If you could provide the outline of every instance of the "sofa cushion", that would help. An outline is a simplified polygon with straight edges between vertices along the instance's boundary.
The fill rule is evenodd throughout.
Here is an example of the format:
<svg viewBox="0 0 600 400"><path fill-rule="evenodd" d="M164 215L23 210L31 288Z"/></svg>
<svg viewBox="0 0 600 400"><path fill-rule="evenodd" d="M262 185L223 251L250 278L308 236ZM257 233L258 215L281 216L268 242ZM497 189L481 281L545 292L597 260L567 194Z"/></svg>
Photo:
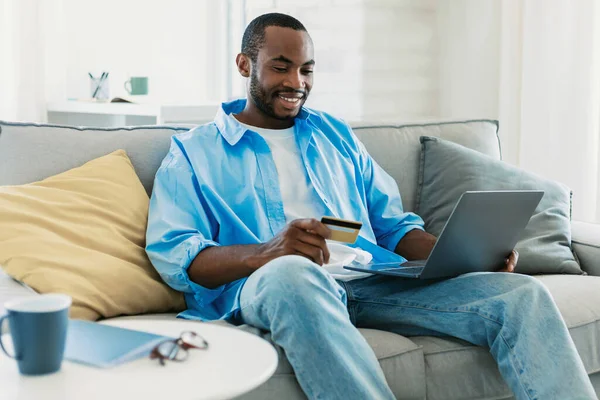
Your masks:
<svg viewBox="0 0 600 400"><path fill-rule="evenodd" d="M600 277L592 276L557 275L536 276L550 291L568 327L586 369L589 373L600 371Z"/></svg>
<svg viewBox="0 0 600 400"><path fill-rule="evenodd" d="M120 149L126 150L141 181L148 195L151 191L155 174L170 146L170 136L189 129L184 127L163 127L157 126L122 128L85 128L49 125L0 122L0 185L18 185L34 182L79 166L91 160Z"/></svg>
<svg viewBox="0 0 600 400"><path fill-rule="evenodd" d="M520 255L516 271L529 274L558 273L583 274L571 250L570 202L571 198L570 190L562 184L538 176L455 143L432 137L422 137L421 163L416 211L425 221L425 229L434 235L439 236L455 205L463 193L470 190L518 190L539 189L545 192L541 200L516 246Z"/></svg>
<svg viewBox="0 0 600 400"><path fill-rule="evenodd" d="M512 394L497 368L497 364L487 349L473 345L467 342L453 338L443 338L426 336L410 337L413 342L421 347L424 353L426 370L426 384L427 400L450 399L497 399L512 398Z"/></svg>
<svg viewBox="0 0 600 400"><path fill-rule="evenodd" d="M417 185L421 148L419 140L420 136L434 136L449 140L478 151L496 159L501 159L498 135L498 122L491 120L472 120L468 121L459 121L428 123L387 125L363 123L353 124L353 130L357 136L364 144L371 155L382 168L395 179L398 185L405 211L414 211L417 189Z"/></svg>
<svg viewBox="0 0 600 400"><path fill-rule="evenodd" d="M359 330L373 350L379 362L386 377L389 386L397 398L408 399L420 399L425 398L425 368L423 354L420 347L405 337L393 333L377 330L360 328ZM245 400L271 398L302 399L306 398L303 394L295 378L293 370L282 348L272 342L270 333L262 331L249 325L242 325L237 328L262 337L270 342L278 352L279 358L277 370L272 378L258 388L241 397Z"/></svg>
<svg viewBox="0 0 600 400"><path fill-rule="evenodd" d="M162 281L148 259L145 250L145 236L149 199L125 152L121 150L89 162L82 166L38 182L20 186L0 186L0 263L6 273L41 293L55 292L69 294L73 299L70 317L92 320L124 314L137 314L149 312L182 311L185 306L182 294L171 289Z"/></svg>
<svg viewBox="0 0 600 400"><path fill-rule="evenodd" d="M428 400L464 398L473 399L497 399L512 398L512 394L500 374L495 361L487 349L453 338L439 338L420 336L409 338L416 344L422 347L425 358ZM535 276L546 286L552 295L568 327L587 372L591 374L600 371L600 344L598 340L600 334L600 277L568 275Z"/></svg>

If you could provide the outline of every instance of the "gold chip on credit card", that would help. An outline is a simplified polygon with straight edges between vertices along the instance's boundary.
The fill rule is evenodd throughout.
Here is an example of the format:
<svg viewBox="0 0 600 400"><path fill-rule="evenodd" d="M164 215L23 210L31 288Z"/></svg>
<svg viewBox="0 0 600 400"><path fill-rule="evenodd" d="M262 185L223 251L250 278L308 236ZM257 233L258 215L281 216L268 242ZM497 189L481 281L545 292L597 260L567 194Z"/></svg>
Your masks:
<svg viewBox="0 0 600 400"><path fill-rule="evenodd" d="M331 236L329 239L331 240L348 243L354 243L358 236L358 235L363 223L355 221L340 219L332 217L322 217L321 222L328 227L331 231Z"/></svg>

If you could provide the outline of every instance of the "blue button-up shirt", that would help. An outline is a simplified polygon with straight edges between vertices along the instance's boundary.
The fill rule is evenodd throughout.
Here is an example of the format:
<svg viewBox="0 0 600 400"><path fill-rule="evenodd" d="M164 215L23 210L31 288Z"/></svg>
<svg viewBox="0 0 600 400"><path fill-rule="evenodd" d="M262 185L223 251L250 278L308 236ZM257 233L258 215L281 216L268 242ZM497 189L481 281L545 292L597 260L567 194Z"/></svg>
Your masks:
<svg viewBox="0 0 600 400"><path fill-rule="evenodd" d="M260 135L242 126L233 116L245 109L246 99L222 104L213 122L173 136L170 149L156 175L150 203L146 252L164 281L173 288L184 293L188 309L179 315L184 318L210 320L231 318L239 309L239 295L246 277L210 290L190 280L187 270L198 253L209 246L264 243L274 237L286 224L277 171L268 145ZM396 183L370 156L347 124L325 113L303 108L295 119L294 132L308 178L316 191L315 201L322 201L314 208L323 209L331 216L363 222L357 245L367 250L375 244L392 251L403 236L412 229L423 229L423 220L415 214L404 212Z"/></svg>

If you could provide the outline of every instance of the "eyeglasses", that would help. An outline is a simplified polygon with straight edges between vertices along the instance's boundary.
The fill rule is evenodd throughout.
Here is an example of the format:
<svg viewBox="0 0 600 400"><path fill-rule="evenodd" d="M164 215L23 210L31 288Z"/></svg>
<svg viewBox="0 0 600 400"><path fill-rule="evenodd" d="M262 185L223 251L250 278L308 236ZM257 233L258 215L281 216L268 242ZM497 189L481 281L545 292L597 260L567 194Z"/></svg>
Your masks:
<svg viewBox="0 0 600 400"><path fill-rule="evenodd" d="M161 365L165 366L165 360L181 362L186 360L188 356L188 349L197 349L204 350L208 348L208 342L198 334L192 331L183 331L178 339L167 340L158 344L152 351L150 355L150 359L158 359Z"/></svg>

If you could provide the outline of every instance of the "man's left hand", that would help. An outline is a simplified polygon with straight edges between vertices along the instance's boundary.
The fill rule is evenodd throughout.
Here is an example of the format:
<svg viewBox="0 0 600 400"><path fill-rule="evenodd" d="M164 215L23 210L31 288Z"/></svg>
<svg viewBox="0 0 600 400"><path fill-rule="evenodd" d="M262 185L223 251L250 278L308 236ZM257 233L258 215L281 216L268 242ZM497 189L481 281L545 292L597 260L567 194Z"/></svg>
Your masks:
<svg viewBox="0 0 600 400"><path fill-rule="evenodd" d="M510 255L506 260L505 258L505 267L499 270L498 272L514 272L516 266L518 261L519 255L517 251L513 250Z"/></svg>

